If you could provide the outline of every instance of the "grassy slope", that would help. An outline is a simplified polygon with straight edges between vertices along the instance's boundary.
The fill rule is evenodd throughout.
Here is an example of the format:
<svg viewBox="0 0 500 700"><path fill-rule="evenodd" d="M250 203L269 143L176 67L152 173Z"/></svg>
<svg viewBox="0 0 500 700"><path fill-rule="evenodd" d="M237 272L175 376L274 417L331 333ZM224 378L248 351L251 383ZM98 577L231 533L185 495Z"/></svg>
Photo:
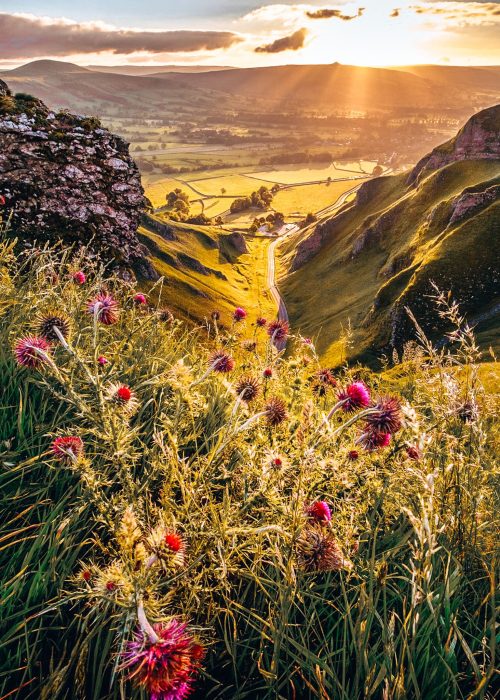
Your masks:
<svg viewBox="0 0 500 700"><path fill-rule="evenodd" d="M139 231L142 240L151 251L154 267L166 278L161 293L163 303L174 311L177 316L194 319L198 321L210 315L213 310L221 310L223 323L227 322L235 307L240 306L246 308L252 320L259 315L275 316L275 306L265 287L265 277L267 266L267 248L269 243L268 239L247 239L247 252L242 254L229 242L227 233L213 227L169 223L177 240L167 241L160 235L142 226ZM225 275L226 279L220 279L213 273L206 275L179 264L176 259L177 254L188 255L200 262L209 270Z"/></svg>
<svg viewBox="0 0 500 700"><path fill-rule="evenodd" d="M380 179L375 186L374 195L362 205L353 205L341 218L341 225L332 221L320 253L296 271L289 273L296 247L304 233L282 247L280 269L282 276L280 284L293 324L306 334L316 336L319 351L333 364L342 360L346 345L338 338L350 322L353 329L353 344L349 352L351 356L370 358L369 347L374 344L380 347L389 340L391 308L395 301L416 303L421 296L423 278L430 277L462 291L462 300L467 305L471 300L465 291L479 281L467 272L473 268L484 274L488 257L493 251L491 236L499 215L497 206L491 206L472 219L456 224L445 236L441 236L440 209L433 225L427 227L426 218L438 204L446 211L448 200L460 194L464 188L492 179L500 174L500 163L493 161L468 161L451 165L429 176L415 189L407 190L404 175ZM352 258L352 246L357 237L384 211L387 217L380 239L365 246L358 256ZM491 333L491 320L477 330ZM375 299L378 310L369 312ZM471 254L478 257L471 266ZM483 298L484 309L488 305Z"/></svg>

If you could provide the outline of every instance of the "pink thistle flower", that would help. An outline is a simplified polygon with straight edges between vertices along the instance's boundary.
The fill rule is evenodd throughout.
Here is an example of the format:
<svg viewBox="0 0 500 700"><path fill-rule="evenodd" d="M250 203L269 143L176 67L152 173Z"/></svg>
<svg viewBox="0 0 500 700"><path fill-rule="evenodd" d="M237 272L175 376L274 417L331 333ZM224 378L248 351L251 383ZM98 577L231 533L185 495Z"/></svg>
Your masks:
<svg viewBox="0 0 500 700"><path fill-rule="evenodd" d="M367 407L370 403L370 394L368 389L363 382L359 381L351 384L343 391L338 394L338 399L342 402L342 409L346 412L353 412L361 408Z"/></svg>
<svg viewBox="0 0 500 700"><path fill-rule="evenodd" d="M315 501L306 508L306 512L310 519L314 520L320 523L327 523L331 521L331 511L329 506L326 501Z"/></svg>
<svg viewBox="0 0 500 700"><path fill-rule="evenodd" d="M84 581L88 583L91 580L92 576L91 571L87 569L86 569L81 572L81 575Z"/></svg>
<svg viewBox="0 0 500 700"><path fill-rule="evenodd" d="M209 364L213 370L222 373L228 373L234 369L235 363L232 357L228 354L222 350L213 352L209 359Z"/></svg>
<svg viewBox="0 0 500 700"><path fill-rule="evenodd" d="M39 336L28 336L16 341L14 348L14 353L16 360L19 365L33 369L39 368L43 364L47 362L51 347L50 343L44 338Z"/></svg>
<svg viewBox="0 0 500 700"><path fill-rule="evenodd" d="M271 463L273 467L278 468L280 468L283 464L283 462L281 458L280 457L277 457L273 458Z"/></svg>
<svg viewBox="0 0 500 700"><path fill-rule="evenodd" d="M402 427L402 418L401 407L398 399L391 397L380 397L370 414L365 419L369 430L382 433L395 433Z"/></svg>
<svg viewBox="0 0 500 700"><path fill-rule="evenodd" d="M141 293L136 293L133 298L134 303L139 306L148 304L147 303L147 299L145 295Z"/></svg>
<svg viewBox="0 0 500 700"><path fill-rule="evenodd" d="M261 317L258 317L256 321L256 325L259 327L264 327L267 325L267 321L265 318Z"/></svg>
<svg viewBox="0 0 500 700"><path fill-rule="evenodd" d="M276 320L269 323L267 327L267 332L272 341L281 341L285 340L288 336L289 332L289 325L286 321Z"/></svg>
<svg viewBox="0 0 500 700"><path fill-rule="evenodd" d="M62 436L56 438L51 445L51 450L54 456L59 460L66 463L76 462L79 456L83 454L84 447L83 442L79 436Z"/></svg>
<svg viewBox="0 0 500 700"><path fill-rule="evenodd" d="M108 592L112 592L116 591L118 586L117 587L117 583L111 580L106 582L105 587Z"/></svg>
<svg viewBox="0 0 500 700"><path fill-rule="evenodd" d="M106 357L101 355L101 356L98 357L97 361L100 366L105 366L109 362L107 358Z"/></svg>
<svg viewBox="0 0 500 700"><path fill-rule="evenodd" d="M182 537L178 533L174 532L167 532L164 537L164 542L167 548L172 552L177 553L183 549L184 545Z"/></svg>
<svg viewBox="0 0 500 700"><path fill-rule="evenodd" d="M234 312L233 314L233 318L235 322L239 322L245 319L247 315L247 313L243 308L239 307L237 307Z"/></svg>
<svg viewBox="0 0 500 700"><path fill-rule="evenodd" d="M386 447L390 444L391 438L391 433L386 433L374 431L369 431L362 434L357 441L366 450L370 452L377 450L377 449Z"/></svg>
<svg viewBox="0 0 500 700"><path fill-rule="evenodd" d="M204 654L204 649L193 637L187 629L187 625L174 618L164 624L155 624L150 627L153 637L140 627L134 635L133 640L127 642L122 653L122 669L130 672L128 678L149 694L151 700L183 700L191 694L195 677L199 670Z"/></svg>
<svg viewBox="0 0 500 700"><path fill-rule="evenodd" d="M104 293L99 293L94 299L90 300L87 307L88 313L96 317L103 325L114 325L118 320L119 312L118 303L111 295Z"/></svg>
<svg viewBox="0 0 500 700"><path fill-rule="evenodd" d="M263 376L265 379L269 379L272 378L273 374L273 372L271 368L265 368L263 372Z"/></svg>
<svg viewBox="0 0 500 700"><path fill-rule="evenodd" d="M84 272L80 270L71 275L73 280L76 284L81 285L85 284L86 280L86 276Z"/></svg>
<svg viewBox="0 0 500 700"><path fill-rule="evenodd" d="M347 456L350 461L354 461L358 459L359 457L359 452L356 450L350 450Z"/></svg>

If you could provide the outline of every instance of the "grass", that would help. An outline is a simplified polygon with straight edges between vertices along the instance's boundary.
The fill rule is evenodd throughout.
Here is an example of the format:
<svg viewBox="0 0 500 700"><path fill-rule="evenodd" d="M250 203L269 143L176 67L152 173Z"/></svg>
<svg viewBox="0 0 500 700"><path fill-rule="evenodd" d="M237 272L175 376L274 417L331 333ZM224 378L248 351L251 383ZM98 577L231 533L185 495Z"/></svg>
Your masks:
<svg viewBox="0 0 500 700"><path fill-rule="evenodd" d="M182 317L200 322L216 310L221 313L226 324L236 306L245 306L252 314L273 317L276 313L275 305L267 290L265 278L267 269L267 250L269 243L268 239L250 238L246 239L247 252L241 253L228 242L228 232L211 227L169 223L177 240L167 241L160 235L143 227L138 232L151 251L153 263L158 272L166 278L160 290L155 286L155 297ZM204 266L208 274L201 273L178 260L178 255L189 256Z"/></svg>
<svg viewBox="0 0 500 700"><path fill-rule="evenodd" d="M106 279L84 251L76 256L42 251L33 259L17 259L7 244L0 248L0 356L3 386L0 419L3 530L0 561L4 590L0 636L1 697L110 700L144 698L146 688L122 666L124 647L142 624L148 649L155 645L141 609L151 624L185 619L189 635L206 648L199 673L187 671L194 684L192 697L233 700L425 698L429 700L493 700L496 688L494 599L499 497L492 396L481 383L474 337L459 321L454 346L437 352L422 334L382 376L359 366L342 368L329 383L319 383L321 365L313 347L298 336L289 340L289 358L275 352L265 329L255 330L253 314L224 331L212 324L191 330L178 320L166 320L155 306L134 304L134 287L117 279ZM357 380L367 382L372 399L392 393L393 438L388 448L368 452L356 442L370 417L386 415L378 409L331 412L339 391ZM36 332L48 310L65 318L70 331L33 370L15 363L11 348L18 339ZM87 311L88 301L104 288L116 299L120 313L115 324L104 325ZM85 449L78 455L52 453L54 437L79 436ZM333 517L320 525L305 511L318 499L328 503ZM253 402L242 401L241 379L252 376L261 391ZM234 368L227 373L214 371L214 348L234 358ZM165 533L178 533L186 547L180 558L165 546ZM115 382L130 386L134 402L116 401ZM455 309L442 297L437 311L456 323ZM82 287L75 284L71 272L84 266L88 279ZM279 397L287 414L270 410L269 398ZM241 346L251 327L256 347ZM273 376L264 386L263 368L272 366ZM103 354L109 361L104 367L96 361Z"/></svg>
<svg viewBox="0 0 500 700"><path fill-rule="evenodd" d="M327 166L318 163L317 167L298 164L284 167L249 173L248 174L265 181L274 182L281 184L299 184L320 181L325 181L329 177L333 180L344 178L354 179L359 176L358 171L354 172L348 172L338 169L337 164L331 164ZM343 168L344 166L339 163L338 165Z"/></svg>
<svg viewBox="0 0 500 700"><path fill-rule="evenodd" d="M226 195L235 197L248 195L255 191L261 186L270 187L269 182L262 180L262 181L239 174L225 176L207 176L195 180L191 178L190 183L201 192L207 195L216 195L221 194L221 190L224 189Z"/></svg>
<svg viewBox="0 0 500 700"><path fill-rule="evenodd" d="M484 211L447 229L452 200L468 187L481 187L500 173L498 160L455 163L429 176L415 188L407 188L405 175L391 176L370 182L371 194L362 204L354 204L338 217L329 220L324 224L321 252L293 272L295 256L314 231L315 226L290 238L277 251L279 258L279 282L292 322L305 334L316 338L318 350L324 359L333 366L343 362L346 356L379 364L382 350L392 343L401 344L400 338L412 333L410 322L404 318L404 310L399 313L395 336L390 342L394 309L410 305L430 330L433 324L433 312L426 300L430 290L428 280L432 278L455 293L471 319L496 298L491 283L488 258L491 247L491 232L498 223L498 206L494 203ZM353 254L353 246L361 240L365 231L373 230L380 230L361 245L358 253ZM350 346L346 348L345 335L350 327ZM489 336L490 342L495 338L495 326Z"/></svg>

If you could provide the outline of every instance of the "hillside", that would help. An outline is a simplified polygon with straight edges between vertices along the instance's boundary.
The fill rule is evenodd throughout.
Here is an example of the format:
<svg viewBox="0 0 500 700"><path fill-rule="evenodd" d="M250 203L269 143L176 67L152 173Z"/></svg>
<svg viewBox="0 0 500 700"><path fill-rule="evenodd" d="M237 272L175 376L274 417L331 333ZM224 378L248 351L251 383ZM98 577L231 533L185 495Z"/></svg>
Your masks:
<svg viewBox="0 0 500 700"><path fill-rule="evenodd" d="M409 173L375 179L362 186L355 201L337 215L298 233L281 248L281 290L284 295L292 322L306 334L317 337L318 350L332 363L340 361L344 355L376 362L382 352L389 353L415 335L404 306L410 306L427 332L440 339L447 329L436 321L433 305L428 295L432 293L431 280L444 290L450 290L470 319L477 322L477 331L485 346L492 341L492 332L498 325L498 284L499 278L498 233L500 222L500 154L498 148L500 105L474 116L454 139L433 151ZM352 336L349 349L337 337L351 323Z"/></svg>
<svg viewBox="0 0 500 700"><path fill-rule="evenodd" d="M152 264L157 272L166 278L161 289L161 301L179 317L199 321L209 317L213 311L220 311L222 325L229 325L232 313L236 307L243 306L253 319L262 316L274 316L276 312L275 306L266 288L265 277L267 261L266 256L267 239L244 238L240 234L225 232L215 227L176 223L151 216L145 216L139 230L139 237L149 250ZM147 280L141 280L143 288L150 289L154 284ZM154 287L153 298L159 294L158 287Z"/></svg>
<svg viewBox="0 0 500 700"><path fill-rule="evenodd" d="M444 72L437 66L430 66L428 71L419 68L397 69L371 68L336 64L326 65L289 65L259 68L202 70L195 72L177 72L149 69L147 75L138 67L133 70L114 67L94 67L90 70L70 63L43 60L32 62L18 68L0 74L16 91L29 92L53 104L74 109L81 108L81 97L88 99L87 112L92 109L93 100L136 106L137 100L146 99L148 103L166 106L179 95L186 102L196 93L211 96L212 100L236 95L246 99L255 99L258 95L261 105L287 101L293 96L294 103L313 103L316 108L338 106L367 110L412 107L440 109L460 108L484 99L494 102L500 92L500 74L493 70L487 71L457 67L450 67L447 77L447 89L443 91ZM477 76L483 76L479 85ZM73 79L76 72L79 80Z"/></svg>

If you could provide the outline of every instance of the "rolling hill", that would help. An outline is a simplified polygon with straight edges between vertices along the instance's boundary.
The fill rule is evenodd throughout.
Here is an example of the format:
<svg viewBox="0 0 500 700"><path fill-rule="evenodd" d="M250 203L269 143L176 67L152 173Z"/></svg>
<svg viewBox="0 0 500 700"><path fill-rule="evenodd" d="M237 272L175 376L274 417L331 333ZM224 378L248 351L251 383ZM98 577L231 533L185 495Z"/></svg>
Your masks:
<svg viewBox="0 0 500 700"><path fill-rule="evenodd" d="M411 308L426 331L435 339L442 339L447 326L439 321L431 298L433 281L444 291L450 290L470 320L476 324L480 339L485 347L493 342L498 325L500 268L498 238L500 225L500 105L473 116L455 138L435 149L410 172L374 179L361 186L354 203L345 206L339 214L299 232L280 249L281 271L280 288L284 296L293 325L306 334L317 337L318 351L333 364L348 356L376 363L382 352L390 353L393 348L400 350L405 342L415 335L405 307ZM339 337L350 323L352 332L348 348Z"/></svg>
<svg viewBox="0 0 500 700"><path fill-rule="evenodd" d="M418 108L425 109L479 108L496 101L500 92L500 72L493 70L431 66L396 69L369 68L337 64L325 65L290 65L259 68L207 70L195 72L161 72L145 75L136 67L125 72L122 67L114 68L96 67L92 70L64 62L43 60L29 63L16 69L0 73L0 77L8 81L14 91L29 92L53 105L90 112L107 104L135 107L142 102L159 109L168 107L176 99L188 108L200 96L212 101L242 99L253 101L258 97L260 109L273 109L276 103L307 104L317 109L336 107L363 110ZM446 91L442 86L446 79Z"/></svg>

